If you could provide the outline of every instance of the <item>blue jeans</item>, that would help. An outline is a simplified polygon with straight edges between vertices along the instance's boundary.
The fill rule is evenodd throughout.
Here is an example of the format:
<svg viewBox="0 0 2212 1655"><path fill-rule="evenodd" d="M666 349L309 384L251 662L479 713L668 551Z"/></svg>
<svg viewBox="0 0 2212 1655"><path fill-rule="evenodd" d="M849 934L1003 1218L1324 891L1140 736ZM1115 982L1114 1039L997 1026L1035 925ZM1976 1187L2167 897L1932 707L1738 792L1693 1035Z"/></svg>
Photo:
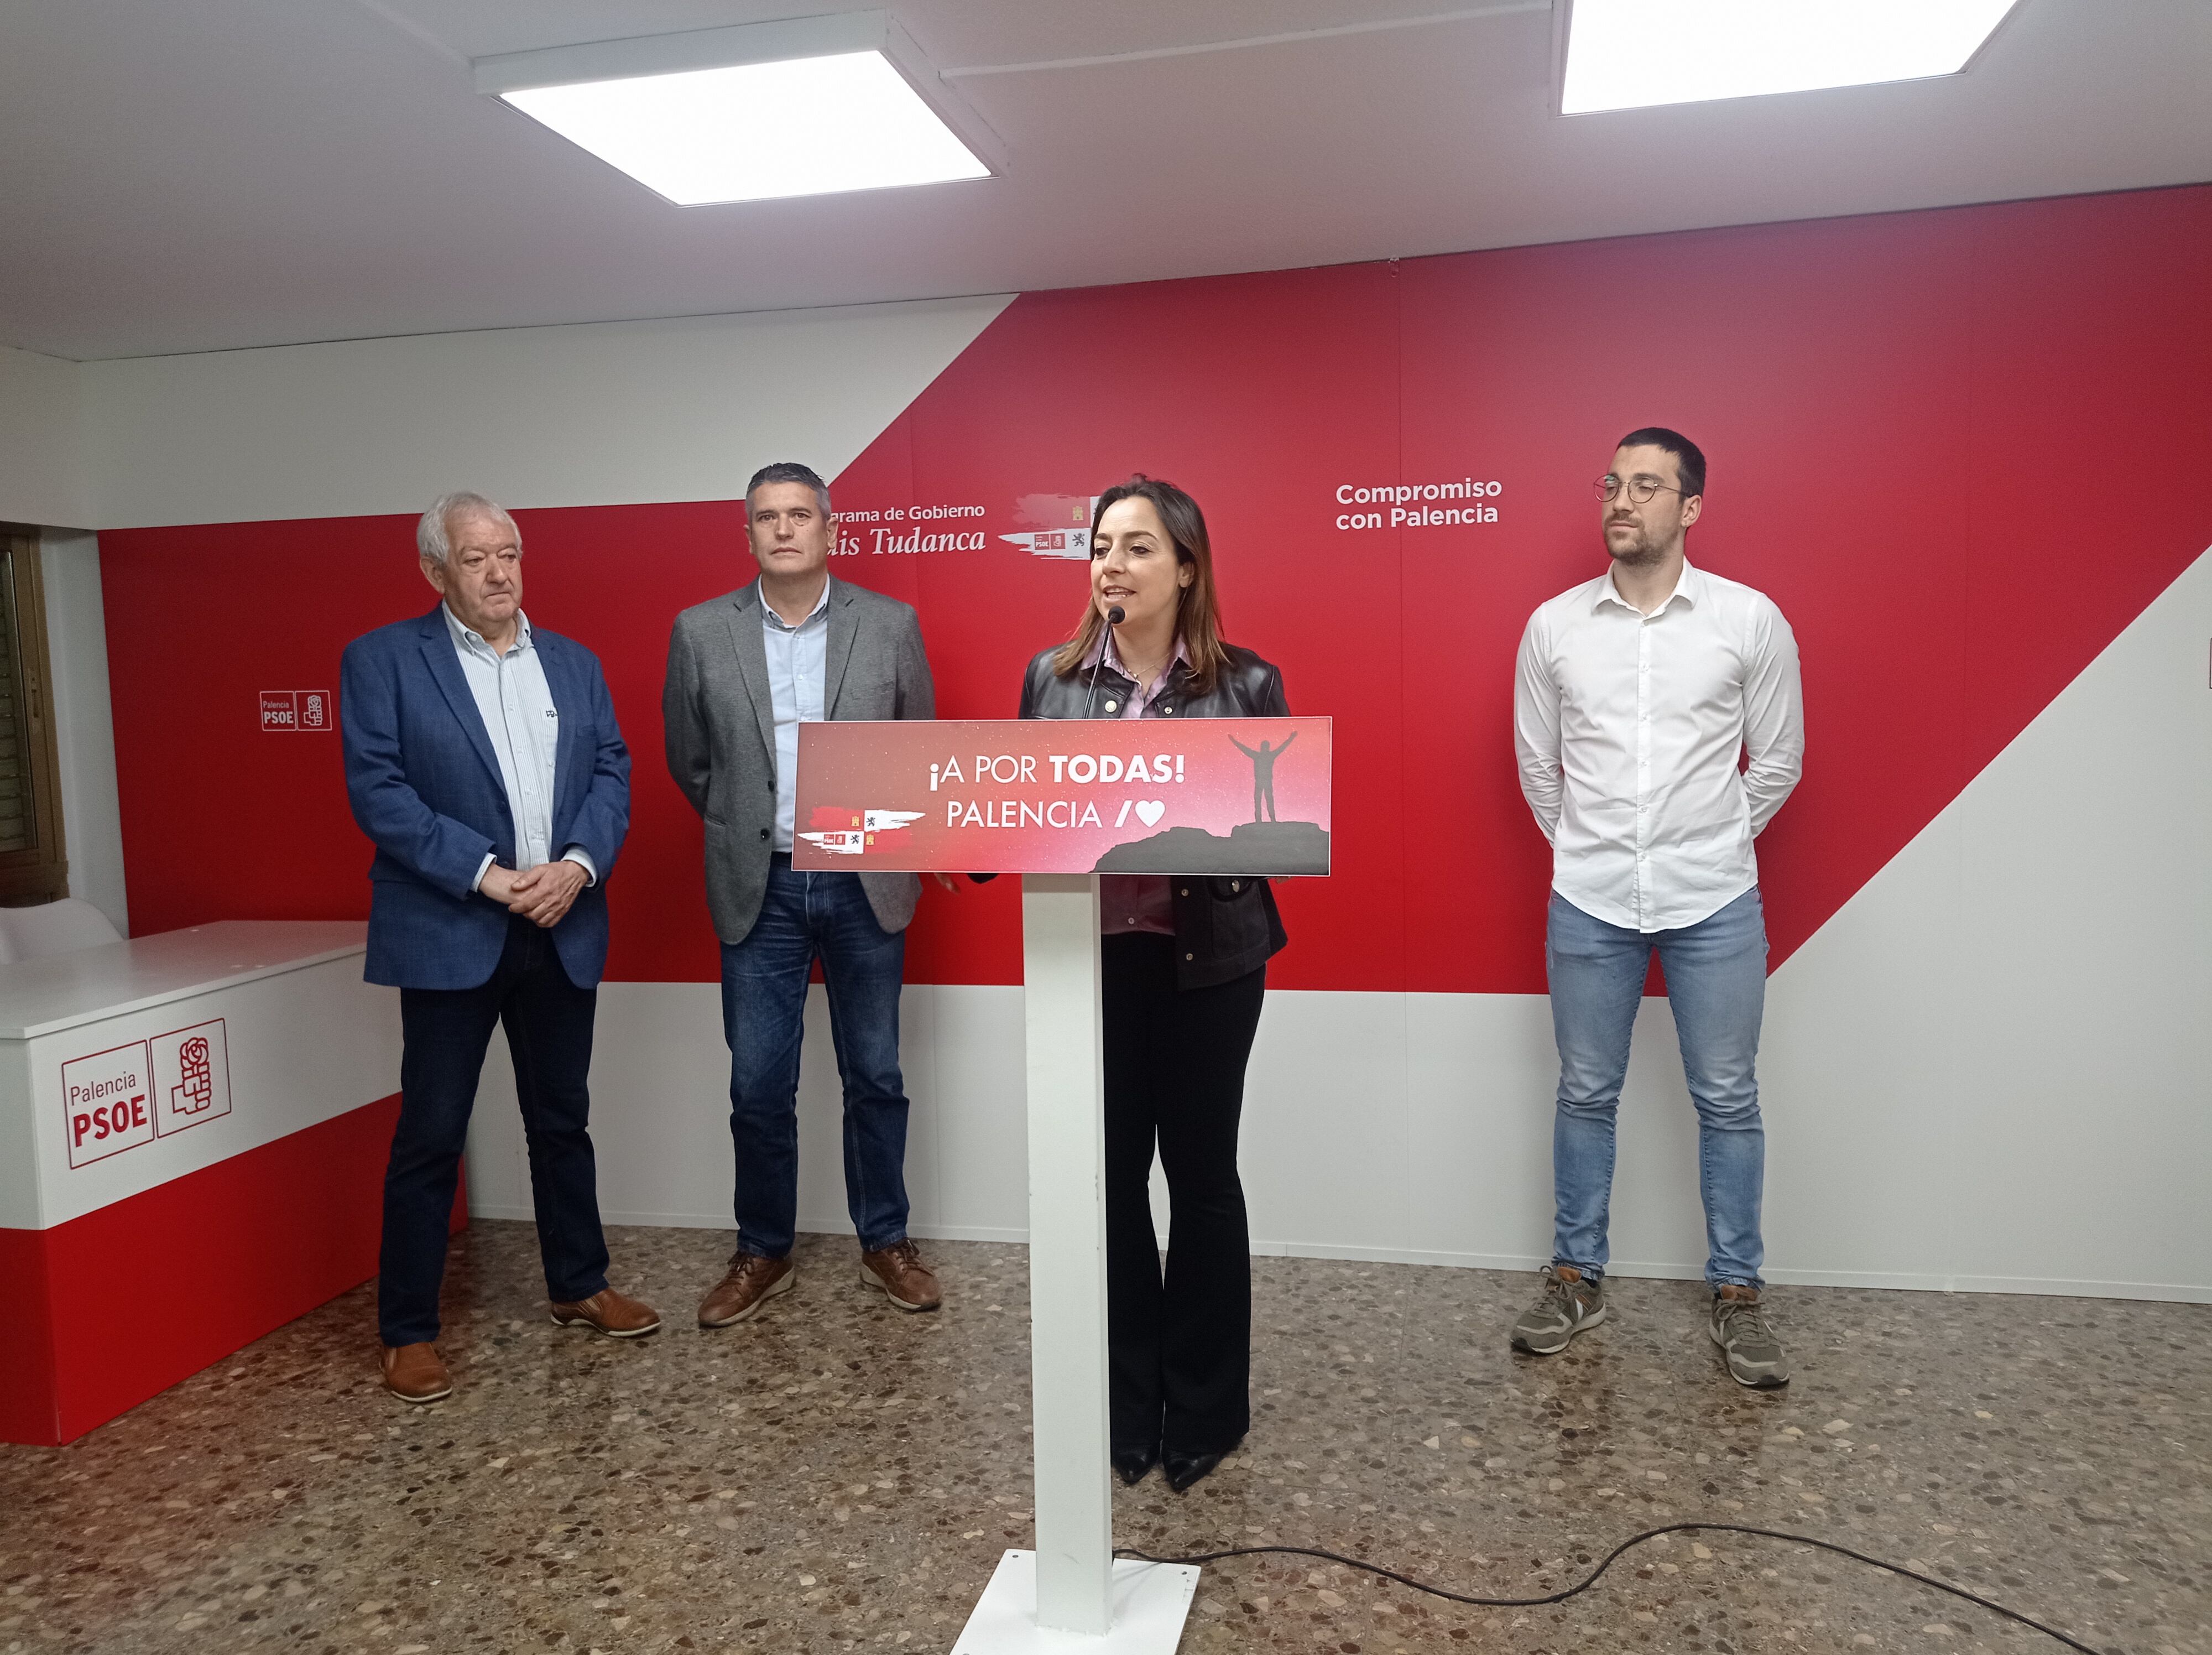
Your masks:
<svg viewBox="0 0 2212 1655"><path fill-rule="evenodd" d="M898 1060L904 935L881 928L855 873L794 873L787 853L774 855L762 910L743 942L722 946L722 1001L726 1038L732 1055L731 1130L736 1153L735 1209L740 1249L775 1259L789 1254L795 1239L798 1162L797 1098L805 1005L812 962L823 962L833 1039L843 1089L843 1159L849 1211L864 1249L880 1250L905 1238L908 1207L902 1174L908 1108Z"/></svg>
<svg viewBox="0 0 2212 1655"><path fill-rule="evenodd" d="M1758 1286L1764 1256L1759 1223L1765 1143L1754 1069L1762 1019L1767 947L1760 894L1755 887L1700 922L1647 934L1595 919L1554 892L1550 898L1547 941L1547 976L1561 1071L1554 1124L1555 1261L1600 1277L1608 1260L1607 1229L1619 1098L1629 1062L1631 1038L1653 949L1659 953L1699 1133L1700 1189L1709 1241L1708 1283Z"/></svg>

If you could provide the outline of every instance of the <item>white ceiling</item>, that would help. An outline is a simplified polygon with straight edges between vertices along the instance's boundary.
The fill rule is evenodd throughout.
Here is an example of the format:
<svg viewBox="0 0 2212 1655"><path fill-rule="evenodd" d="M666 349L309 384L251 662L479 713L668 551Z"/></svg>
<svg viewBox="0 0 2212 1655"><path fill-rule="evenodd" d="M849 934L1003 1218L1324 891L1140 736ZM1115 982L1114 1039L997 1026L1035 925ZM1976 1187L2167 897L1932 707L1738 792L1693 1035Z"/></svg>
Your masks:
<svg viewBox="0 0 2212 1655"><path fill-rule="evenodd" d="M0 8L0 342L79 360L488 327L811 306L1091 284L2212 179L2212 4L2206 0L2026 0L1967 73L1954 79L1559 119L1549 113L1553 21L1542 9L1117 64L960 76L956 83L1009 152L1002 179L836 198L678 209L470 88L471 57L788 15L806 0L29 0ZM884 0L941 70L1141 52L1437 14L1452 0Z"/></svg>

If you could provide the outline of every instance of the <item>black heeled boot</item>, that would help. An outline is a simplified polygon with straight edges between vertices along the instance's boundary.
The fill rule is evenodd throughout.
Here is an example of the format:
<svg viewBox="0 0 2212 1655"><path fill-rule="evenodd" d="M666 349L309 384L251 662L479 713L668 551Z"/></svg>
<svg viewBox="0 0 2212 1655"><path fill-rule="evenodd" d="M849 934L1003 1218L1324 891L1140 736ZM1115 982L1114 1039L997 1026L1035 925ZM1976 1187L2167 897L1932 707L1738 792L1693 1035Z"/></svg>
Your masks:
<svg viewBox="0 0 2212 1655"><path fill-rule="evenodd" d="M1141 1482L1160 1458L1160 1450L1156 1444L1139 1448L1113 1450L1109 1457L1112 1468L1125 1485L1133 1487Z"/></svg>
<svg viewBox="0 0 2212 1655"><path fill-rule="evenodd" d="M1224 1457L1222 1452L1187 1453L1168 1447L1163 1451L1162 1460L1164 1475L1170 1488L1181 1494L1218 1468Z"/></svg>

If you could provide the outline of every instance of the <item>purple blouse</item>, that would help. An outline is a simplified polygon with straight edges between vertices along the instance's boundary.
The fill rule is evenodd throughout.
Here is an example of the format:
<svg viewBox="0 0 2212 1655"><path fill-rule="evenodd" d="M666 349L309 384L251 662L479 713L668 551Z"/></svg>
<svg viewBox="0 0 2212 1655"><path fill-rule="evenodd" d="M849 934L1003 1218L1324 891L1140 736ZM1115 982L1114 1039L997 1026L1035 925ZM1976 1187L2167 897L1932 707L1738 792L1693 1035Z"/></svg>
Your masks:
<svg viewBox="0 0 2212 1655"><path fill-rule="evenodd" d="M1170 876L1108 874L1100 879L1102 935L1146 932L1170 936L1175 934L1172 886ZM1121 720L1134 720L1153 715L1150 709L1167 686L1176 663L1189 664L1182 637L1178 634L1173 655L1150 687L1128 696L1117 709L1109 703L1109 709ZM1111 627L1101 628L1101 642L1090 652L1082 664L1086 670L1097 665L1103 650L1103 664L1134 682L1134 678L1119 657Z"/></svg>

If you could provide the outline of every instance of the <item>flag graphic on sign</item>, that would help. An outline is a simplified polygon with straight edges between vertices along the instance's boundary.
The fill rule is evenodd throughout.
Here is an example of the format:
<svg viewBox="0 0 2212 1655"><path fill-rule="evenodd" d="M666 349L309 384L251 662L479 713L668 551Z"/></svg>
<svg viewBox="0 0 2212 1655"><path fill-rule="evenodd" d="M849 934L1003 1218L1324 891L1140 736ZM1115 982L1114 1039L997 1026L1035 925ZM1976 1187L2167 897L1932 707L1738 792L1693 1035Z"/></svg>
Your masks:
<svg viewBox="0 0 2212 1655"><path fill-rule="evenodd" d="M902 830L922 816L922 812L822 806L812 810L810 824L816 831L800 832L798 837L824 851L842 855L863 855L876 846L878 834Z"/></svg>
<svg viewBox="0 0 2212 1655"><path fill-rule="evenodd" d="M1097 504L1097 496L1031 494L1017 497L1016 520L1025 532L1000 534L998 538L1046 559L1088 562L1091 556L1091 538L1089 526Z"/></svg>

